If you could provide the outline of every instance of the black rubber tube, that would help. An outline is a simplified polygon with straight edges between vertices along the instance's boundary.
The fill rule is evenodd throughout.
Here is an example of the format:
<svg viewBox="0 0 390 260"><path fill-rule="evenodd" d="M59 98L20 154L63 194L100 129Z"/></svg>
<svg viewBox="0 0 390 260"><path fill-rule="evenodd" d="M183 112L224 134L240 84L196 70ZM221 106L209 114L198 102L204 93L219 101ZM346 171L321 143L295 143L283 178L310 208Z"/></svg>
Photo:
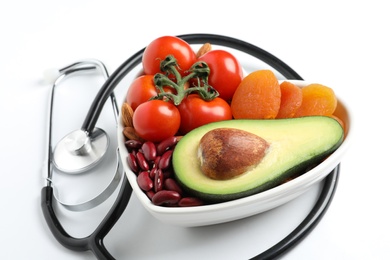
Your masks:
<svg viewBox="0 0 390 260"><path fill-rule="evenodd" d="M104 238L116 223L126 208L131 196L132 190L126 176L124 176L121 187L119 191L118 196L110 210L94 232L85 238L75 238L69 235L62 226L57 217L53 208L53 187L49 186L42 188L41 193L41 208L48 226L56 240L64 247L74 251L86 251L90 250L98 259L115 259L106 249L103 242Z"/></svg>
<svg viewBox="0 0 390 260"><path fill-rule="evenodd" d="M106 81L100 89L92 103L81 128L91 134L95 127L96 123L107 100L115 88L126 75L130 71L142 62L142 55L144 51L144 48L136 53L127 60L119 67L111 75Z"/></svg>
<svg viewBox="0 0 390 260"><path fill-rule="evenodd" d="M316 203L310 212L307 216L293 231L277 244L260 254L250 259L257 259L259 260L274 259L283 255L290 250L302 240L312 231L322 218L331 203L337 187L340 165L338 165L327 177L323 186L322 191Z"/></svg>

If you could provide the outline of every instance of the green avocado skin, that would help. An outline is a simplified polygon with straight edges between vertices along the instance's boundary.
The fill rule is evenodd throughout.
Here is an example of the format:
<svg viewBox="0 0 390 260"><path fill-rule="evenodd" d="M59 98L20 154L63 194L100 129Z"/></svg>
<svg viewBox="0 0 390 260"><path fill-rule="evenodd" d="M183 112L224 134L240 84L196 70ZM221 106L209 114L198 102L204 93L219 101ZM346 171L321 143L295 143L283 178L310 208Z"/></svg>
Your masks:
<svg viewBox="0 0 390 260"><path fill-rule="evenodd" d="M300 118L260 120L230 120L213 123L202 126L185 135L176 146L173 155L172 162L176 180L188 194L199 198L209 203L215 203L229 201L245 197L262 192L282 184L288 180L303 174L320 163L336 150L342 144L344 137L344 131L341 125L332 118L324 116L309 116ZM271 152L265 156L259 166L249 173L245 173L228 181L210 179L204 175L200 168L200 162L196 155L199 141L204 134L213 129L227 127L241 129L258 135L270 143Z"/></svg>
<svg viewBox="0 0 390 260"><path fill-rule="evenodd" d="M203 192L189 188L183 183L182 183L179 178L178 183L182 186L186 193L191 194L192 196L200 198L206 202L213 203L217 203L229 201L253 195L272 188L284 183L288 179L296 177L304 173L315 166L335 150L329 150L329 153L325 153L316 157L312 158L312 160L300 164L295 166L284 172L277 177L264 183L264 184L248 190L242 191L236 193L218 194Z"/></svg>

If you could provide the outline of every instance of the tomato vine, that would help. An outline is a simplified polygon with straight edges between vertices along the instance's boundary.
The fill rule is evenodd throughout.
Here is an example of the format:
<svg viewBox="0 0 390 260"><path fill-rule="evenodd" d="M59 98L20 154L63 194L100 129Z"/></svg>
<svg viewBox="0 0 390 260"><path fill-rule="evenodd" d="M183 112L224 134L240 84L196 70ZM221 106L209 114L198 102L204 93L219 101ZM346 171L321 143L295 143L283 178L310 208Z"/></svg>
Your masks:
<svg viewBox="0 0 390 260"><path fill-rule="evenodd" d="M192 93L197 93L203 99L206 101L210 101L219 96L219 93L212 86L208 84L208 77L210 73L210 69L206 62L200 61L194 63L189 70L189 74L183 77L181 75L178 70L178 66L177 61L173 55L168 55L165 59L161 61L160 70L166 74L158 73L154 74L154 83L159 92L153 99L167 99L172 101L174 105L178 106L186 96ZM193 78L197 84L189 87L190 88L185 88L186 83ZM163 89L168 86L174 89L175 93L168 92ZM175 78L175 81L168 77L169 74L173 74Z"/></svg>

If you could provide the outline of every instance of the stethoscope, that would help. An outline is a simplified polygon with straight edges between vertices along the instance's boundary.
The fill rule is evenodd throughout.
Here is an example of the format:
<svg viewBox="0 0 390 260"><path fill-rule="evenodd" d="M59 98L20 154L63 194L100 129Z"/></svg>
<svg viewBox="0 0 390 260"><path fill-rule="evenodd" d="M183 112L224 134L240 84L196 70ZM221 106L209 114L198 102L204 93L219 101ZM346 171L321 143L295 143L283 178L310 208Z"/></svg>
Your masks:
<svg viewBox="0 0 390 260"><path fill-rule="evenodd" d="M123 213L131 197L132 189L122 169L120 161L117 154L117 164L112 179L105 189L97 196L90 200L77 204L65 204L56 195L52 179L53 167L64 172L75 174L91 169L99 163L107 151L109 139L105 131L95 126L106 102L110 98L117 124L118 108L114 93L114 89L126 75L142 62L143 48L127 60L109 77L106 68L102 62L95 60L86 60L74 63L52 73L54 80L50 96L48 134L48 146L45 164L45 184L41 192L41 205L44 216L51 231L60 244L69 249L76 251L91 251L99 259L115 259L105 247L103 240ZM80 129L73 131L60 140L56 146L52 148L52 114L55 89L63 78L74 73L100 70L106 81L97 94L91 105L86 117ZM325 213L331 202L337 186L339 171L338 165L326 178L320 195L315 205L305 219L289 234L282 240L267 250L256 255L251 259L272 259L282 255L299 243L317 224ZM116 199L110 210L95 230L90 235L83 238L76 238L69 235L63 227L57 217L53 205L53 198L68 209L75 211L88 210L98 205L107 199L120 184L120 188ZM244 41L225 36L210 34L189 34L178 36L191 44L201 44L206 42L235 49L248 54L266 63L287 79L303 80L300 76L284 62L260 48Z"/></svg>

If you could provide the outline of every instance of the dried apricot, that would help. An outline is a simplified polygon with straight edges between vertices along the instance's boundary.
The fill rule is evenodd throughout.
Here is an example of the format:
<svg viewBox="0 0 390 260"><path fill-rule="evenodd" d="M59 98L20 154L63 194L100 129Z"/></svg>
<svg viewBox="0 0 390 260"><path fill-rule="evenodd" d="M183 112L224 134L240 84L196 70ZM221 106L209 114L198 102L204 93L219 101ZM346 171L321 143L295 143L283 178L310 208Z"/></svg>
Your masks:
<svg viewBox="0 0 390 260"><path fill-rule="evenodd" d="M271 70L257 70L244 77L234 93L231 104L232 114L235 119L272 119L276 117L279 110L281 99L281 92L278 80L275 75Z"/></svg>
<svg viewBox="0 0 390 260"><path fill-rule="evenodd" d="M276 118L290 118L294 116L298 108L301 106L302 102L302 89L294 84L288 81L284 81L280 84L281 94L281 99L280 108Z"/></svg>
<svg viewBox="0 0 390 260"><path fill-rule="evenodd" d="M333 114L337 106L337 99L333 89L326 86L320 84L314 83L315 84L310 84L302 88L302 104L295 113L295 117L307 116L316 115L322 115L329 116Z"/></svg>

